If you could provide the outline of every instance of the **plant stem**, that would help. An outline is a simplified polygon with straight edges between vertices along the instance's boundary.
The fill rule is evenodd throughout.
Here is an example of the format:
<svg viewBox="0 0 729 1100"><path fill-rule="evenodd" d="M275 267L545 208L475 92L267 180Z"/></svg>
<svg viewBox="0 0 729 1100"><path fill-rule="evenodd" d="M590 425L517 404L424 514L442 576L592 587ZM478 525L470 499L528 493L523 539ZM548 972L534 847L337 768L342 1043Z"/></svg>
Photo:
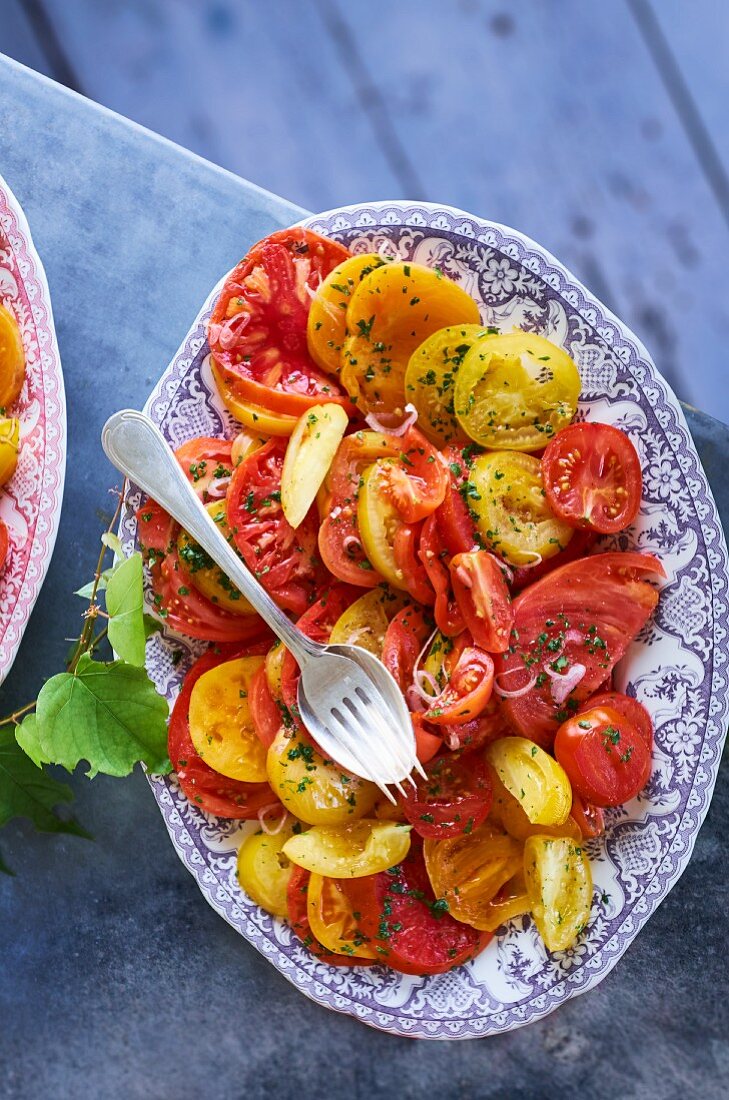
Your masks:
<svg viewBox="0 0 729 1100"><path fill-rule="evenodd" d="M34 700L30 702L8 715L0 719L0 727L10 723L18 724L17 719L36 707L37 700Z"/></svg>

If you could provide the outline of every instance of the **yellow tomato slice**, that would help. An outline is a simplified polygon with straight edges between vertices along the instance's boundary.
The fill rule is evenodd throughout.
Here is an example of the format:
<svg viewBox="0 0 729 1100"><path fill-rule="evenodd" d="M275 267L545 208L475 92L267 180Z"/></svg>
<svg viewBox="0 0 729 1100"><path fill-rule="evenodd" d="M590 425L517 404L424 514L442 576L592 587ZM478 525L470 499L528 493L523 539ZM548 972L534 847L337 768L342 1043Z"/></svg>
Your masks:
<svg viewBox="0 0 729 1100"><path fill-rule="evenodd" d="M211 370L221 399L228 410L235 418L252 431L268 436L290 436L298 421L298 417L282 413L277 413L246 401L237 394L234 387L226 378L224 373L211 361Z"/></svg>
<svg viewBox="0 0 729 1100"><path fill-rule="evenodd" d="M178 535L177 546L180 558L196 589L218 606L239 615L254 615L254 610L238 589L191 536L185 531L181 529ZM229 541L230 531L227 521L225 499L207 503L206 509L217 525L224 536Z"/></svg>
<svg viewBox="0 0 729 1100"><path fill-rule="evenodd" d="M348 773L331 760L325 760L318 751L299 731L282 728L268 750L267 771L269 782L274 793L291 813L301 820L313 825L336 825L345 824L366 815L374 804L378 793L375 785Z"/></svg>
<svg viewBox="0 0 729 1100"><path fill-rule="evenodd" d="M406 589L405 578L395 559L394 548L395 534L403 522L390 499L386 470L392 459L380 459L363 471L357 502L357 515L359 531L366 557L375 569L385 580L396 588Z"/></svg>
<svg viewBox="0 0 729 1100"><path fill-rule="evenodd" d="M240 886L251 899L273 916L287 917L287 889L293 866L283 852L283 847L291 835L294 822L290 822L276 835L261 833L251 834L245 838L239 850L237 860L237 876Z"/></svg>
<svg viewBox="0 0 729 1100"><path fill-rule="evenodd" d="M346 313L352 294L363 278L385 262L377 253L352 255L333 269L318 289L311 303L307 326L307 340L309 353L320 368L328 373L338 375L340 370L342 350L346 335Z"/></svg>
<svg viewBox="0 0 729 1100"><path fill-rule="evenodd" d="M524 873L533 919L549 951L562 951L572 946L589 919L592 903L593 887L589 861L582 847L570 838L559 838L537 835L526 840L524 851Z"/></svg>
<svg viewBox="0 0 729 1100"><path fill-rule="evenodd" d="M331 952L371 959L378 958L376 950L370 946L367 938L360 930L358 921L354 915L352 905L337 880L316 874L310 874L307 891L308 919L312 933L322 946Z"/></svg>
<svg viewBox="0 0 729 1100"><path fill-rule="evenodd" d="M544 337L521 331L516 331L488 337L474 344L466 355L456 378L454 404L455 413L463 429L470 438L484 447L530 451L542 449L556 433L570 423L576 412L581 386L578 368L567 353Z"/></svg>
<svg viewBox="0 0 729 1100"><path fill-rule="evenodd" d="M1 418L0 423L0 486L4 485L13 475L17 466L18 455L20 440L20 421L16 418Z"/></svg>
<svg viewBox="0 0 729 1100"><path fill-rule="evenodd" d="M396 865L406 856L410 846L410 824L376 819L361 819L345 826L316 826L289 839L282 850L291 861L313 873L335 878L356 878L378 873Z"/></svg>
<svg viewBox="0 0 729 1100"><path fill-rule="evenodd" d="M526 890L526 886L523 874L523 868L521 865L515 876L501 887L497 896L485 905L479 913L480 929L495 932L499 927L515 917L523 915L530 911L530 900Z"/></svg>
<svg viewBox="0 0 729 1100"><path fill-rule="evenodd" d="M533 456L509 451L497 451L477 456L470 466L468 503L481 534L490 548L511 565L519 566L535 564L556 554L567 545L573 534L573 529L555 517L548 504L544 491L539 460Z"/></svg>
<svg viewBox="0 0 729 1100"><path fill-rule="evenodd" d="M562 823L558 825L532 824L523 809L519 801L510 794L496 773L492 771L493 803L490 813L491 819L499 823L508 834L518 840L524 841L531 835L546 835L570 837L575 840L580 840L582 835L578 825L571 815Z"/></svg>
<svg viewBox="0 0 729 1100"><path fill-rule="evenodd" d="M347 335L342 356L341 380L362 413L372 412L394 423L402 421L406 399L404 385L406 368L413 352L429 335L446 326L464 324L480 324L477 304L463 289L436 270L415 263L391 262L366 275L352 294L346 314Z"/></svg>
<svg viewBox="0 0 729 1100"><path fill-rule="evenodd" d="M240 464L245 457L259 449L264 445L267 440L264 435L249 429L244 429L237 434L232 443L231 454L231 460L233 468Z"/></svg>
<svg viewBox="0 0 729 1100"><path fill-rule="evenodd" d="M279 700L282 699L282 667L287 651L285 646L279 641L275 641L265 657L265 666L266 678L269 689L274 698Z"/></svg>
<svg viewBox="0 0 729 1100"><path fill-rule="evenodd" d="M405 375L405 399L414 405L418 413L418 427L430 441L439 446L449 444L466 444L470 441L455 415L454 406L455 383L461 365L474 344L498 332L476 324L445 327L429 336L411 355Z"/></svg>
<svg viewBox="0 0 729 1100"><path fill-rule="evenodd" d="M494 823L487 820L470 833L441 839L426 839L423 846L424 858L429 878L436 896L447 900L449 912L454 918L479 929L486 928L484 921L494 919L489 905L501 887L513 877L522 866L522 845L503 831Z"/></svg>
<svg viewBox="0 0 729 1100"><path fill-rule="evenodd" d="M20 331L14 315L0 303L0 408L4 410L11 406L20 394L25 376L25 358Z"/></svg>
<svg viewBox="0 0 729 1100"><path fill-rule="evenodd" d="M542 748L526 738L511 736L494 741L486 747L486 757L506 789L519 804L531 824L559 826L566 822L572 805L572 791L568 777L561 765Z"/></svg>
<svg viewBox="0 0 729 1100"><path fill-rule="evenodd" d="M329 638L329 644L346 644L357 645L380 657L385 635L390 620L405 604L405 599L398 593L392 592L385 586L380 586L367 592L346 609L334 625Z"/></svg>
<svg viewBox="0 0 729 1100"><path fill-rule="evenodd" d="M190 698L189 713L190 736L196 750L206 764L218 772L232 779L255 783L266 781L266 751L256 733L251 718L248 700L248 694L253 676L263 664L263 657L253 656L225 662L207 671L196 682Z"/></svg>
<svg viewBox="0 0 729 1100"><path fill-rule="evenodd" d="M293 528L297 528L304 520L324 481L349 422L347 414L341 406L334 404L314 406L300 417L287 445L281 479L281 501L284 515Z"/></svg>

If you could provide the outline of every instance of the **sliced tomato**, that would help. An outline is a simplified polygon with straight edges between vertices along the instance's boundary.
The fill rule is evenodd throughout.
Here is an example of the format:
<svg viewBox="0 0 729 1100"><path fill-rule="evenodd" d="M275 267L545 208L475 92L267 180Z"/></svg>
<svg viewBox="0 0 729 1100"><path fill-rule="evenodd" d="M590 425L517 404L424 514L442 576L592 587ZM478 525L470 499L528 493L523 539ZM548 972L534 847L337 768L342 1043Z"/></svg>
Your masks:
<svg viewBox="0 0 729 1100"><path fill-rule="evenodd" d="M432 619L425 609L409 606L404 608L393 617L386 632L382 651L382 661L395 679L402 692L406 694L413 683L413 676L417 659L426 641L433 629Z"/></svg>
<svg viewBox="0 0 729 1100"><path fill-rule="evenodd" d="M466 646L460 654L446 686L428 710L423 714L424 719L437 725L449 725L467 722L476 718L481 714L490 700L493 688L494 672L493 660L489 654L474 646Z"/></svg>
<svg viewBox="0 0 729 1100"><path fill-rule="evenodd" d="M493 653L505 652L509 647L514 616L503 566L493 554L483 549L455 555L450 564L451 581L457 605L476 644L486 651Z"/></svg>
<svg viewBox="0 0 729 1100"><path fill-rule="evenodd" d="M495 657L497 690L506 692L502 705L506 719L515 731L548 748L558 728L603 683L651 615L658 600L658 591L644 578L666 576L661 563L653 556L630 552L610 552L585 558L559 568L522 592L514 602L514 626L510 650ZM566 692L558 677L568 676L575 684ZM579 664L584 671L580 678L573 670Z"/></svg>
<svg viewBox="0 0 729 1100"><path fill-rule="evenodd" d="M403 523L395 532L393 547L396 564L403 577L407 592L420 603L431 606L435 600L435 594L419 555L419 550L422 527L422 523L413 524Z"/></svg>
<svg viewBox="0 0 729 1100"><path fill-rule="evenodd" d="M425 769L428 778L419 777L414 788L408 788L407 796L402 803L406 815L416 832L425 837L444 837L468 833L485 819L492 804L492 788L486 764L480 753L447 753L430 762Z"/></svg>
<svg viewBox="0 0 729 1100"><path fill-rule="evenodd" d="M361 914L361 926L384 963L399 972L420 975L442 973L464 963L479 954L492 938L492 934L477 931L449 915L447 899L435 897L429 880L422 853L422 845L415 837L407 857L397 866L379 874L353 880L347 887L355 909Z"/></svg>
<svg viewBox="0 0 729 1100"><path fill-rule="evenodd" d="M466 749L473 750L484 746L500 738L508 736L513 732L505 719L498 697L494 693L479 716L464 722L440 726L444 742L450 750Z"/></svg>
<svg viewBox="0 0 729 1100"><path fill-rule="evenodd" d="M9 544L9 536L7 526L3 520L0 520L0 571L4 568L8 554Z"/></svg>
<svg viewBox="0 0 729 1100"><path fill-rule="evenodd" d="M218 652L208 652L197 661L188 672L171 714L168 732L168 750L171 763L186 797L205 812L229 819L255 819L259 810L278 802L268 783L249 783L229 778L213 770L199 756L191 740L188 715L191 695L196 682L205 672L236 656L251 654L249 650L242 653L238 647L220 647ZM254 647L264 653L265 646Z"/></svg>
<svg viewBox="0 0 729 1100"><path fill-rule="evenodd" d="M573 561L584 558L594 545L598 537L597 532L584 530L577 530L573 535L565 548L555 555L544 559L535 564L512 568L512 576L511 585L512 591L517 592L539 580L556 569Z"/></svg>
<svg viewBox="0 0 729 1100"><path fill-rule="evenodd" d="M449 444L441 453L448 471L449 479L447 491L437 513L438 519L438 530L442 543L451 555L468 552L482 544L476 526L476 520L469 507L469 472L474 455L475 445L472 444L464 448Z"/></svg>
<svg viewBox="0 0 729 1100"><path fill-rule="evenodd" d="M411 716L415 738L417 759L423 764L427 763L434 758L443 746L443 740L439 734L429 727L421 712L415 712Z"/></svg>
<svg viewBox="0 0 729 1100"><path fill-rule="evenodd" d="M184 444L175 451L177 459L203 503L221 499L225 496L233 467L231 441L209 437L197 437Z"/></svg>
<svg viewBox="0 0 729 1100"><path fill-rule="evenodd" d="M436 517L432 515L424 522L420 538L419 555L435 593L434 610L435 621L441 632L450 637L457 635L465 629L465 619L452 593L450 573L446 561L448 555L441 541Z"/></svg>
<svg viewBox="0 0 729 1100"><path fill-rule="evenodd" d="M564 722L558 729L554 744L555 756L567 774L573 789L584 799L600 807L620 805L636 796L646 783L651 771L651 758L642 736L631 722L617 711L604 706L587 709Z"/></svg>
<svg viewBox="0 0 729 1100"><path fill-rule="evenodd" d="M227 500L227 518L236 545L247 566L281 607L300 616L327 582L328 574L319 556L317 546L317 518L313 507L296 530L286 521L281 504L281 481L287 441L275 438L259 449L246 456L236 469L231 480Z"/></svg>
<svg viewBox="0 0 729 1100"><path fill-rule="evenodd" d="M548 501L555 515L571 525L606 534L619 532L633 522L639 510L642 492L642 478L640 460L635 447L625 432L614 426L591 422L570 425L558 433L546 447L541 460L543 482Z"/></svg>
<svg viewBox="0 0 729 1100"><path fill-rule="evenodd" d="M632 697L620 692L610 690L600 692L593 696L580 707L580 711L595 707L608 707L615 710L633 724L641 735L649 752L653 749L653 725L651 716L644 706Z"/></svg>
<svg viewBox="0 0 729 1100"><path fill-rule="evenodd" d="M270 690L264 666L255 673L250 684L248 698L251 718L256 734L264 746L268 749L273 742L282 724L281 712Z"/></svg>
<svg viewBox="0 0 729 1100"><path fill-rule="evenodd" d="M276 412L299 416L314 404L332 400L352 408L338 383L315 365L307 349L307 323L312 293L335 266L348 257L348 249L299 226L269 235L256 245L227 277L208 325L208 339L215 362L221 370L235 381L237 390L243 399Z"/></svg>
<svg viewBox="0 0 729 1100"><path fill-rule="evenodd" d="M602 808L582 798L574 789L570 816L578 826L583 839L591 839L602 835L605 830L604 814Z"/></svg>
<svg viewBox="0 0 729 1100"><path fill-rule="evenodd" d="M405 522L413 523L426 518L442 503L448 488L448 474L438 457L438 452L416 427L410 427L402 438L392 437L393 450L397 449L397 461L387 467L387 487L394 507Z"/></svg>
<svg viewBox="0 0 729 1100"><path fill-rule="evenodd" d="M372 965L372 960L362 959L358 957L329 952L316 939L311 930L308 914L308 885L311 872L292 863L292 871L287 890L288 920L293 930L302 942L319 961L336 966L363 966Z"/></svg>

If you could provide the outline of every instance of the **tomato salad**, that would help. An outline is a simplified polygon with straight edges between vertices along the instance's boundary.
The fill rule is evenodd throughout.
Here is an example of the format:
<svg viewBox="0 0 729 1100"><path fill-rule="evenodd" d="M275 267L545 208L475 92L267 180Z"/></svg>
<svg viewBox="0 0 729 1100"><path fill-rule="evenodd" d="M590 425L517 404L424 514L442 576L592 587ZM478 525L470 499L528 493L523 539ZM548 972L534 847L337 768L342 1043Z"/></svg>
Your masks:
<svg viewBox="0 0 729 1100"><path fill-rule="evenodd" d="M180 463L214 521L273 598L311 639L360 645L380 657L399 685L410 708L419 759L426 773L395 806L320 750L297 712L298 665L205 552L151 500L139 508L139 532L151 573L156 611L172 629L213 644L186 675L169 724L170 757L185 795L207 813L260 823L239 848L238 877L243 891L271 914L286 919L315 956L333 965L385 964L404 973L435 975L476 956L506 920L529 913L551 952L572 947L590 916L594 892L584 841L604 831L604 810L638 796L651 773L652 721L639 702L613 689L612 671L655 610L662 564L646 553L598 551L597 538L626 528L638 513L642 490L640 461L627 435L614 426L576 420L580 375L568 353L537 334L482 325L476 301L438 269L348 250L301 227L272 234L253 248L226 280L207 329L220 398L242 426L234 440L194 438L177 451Z"/></svg>

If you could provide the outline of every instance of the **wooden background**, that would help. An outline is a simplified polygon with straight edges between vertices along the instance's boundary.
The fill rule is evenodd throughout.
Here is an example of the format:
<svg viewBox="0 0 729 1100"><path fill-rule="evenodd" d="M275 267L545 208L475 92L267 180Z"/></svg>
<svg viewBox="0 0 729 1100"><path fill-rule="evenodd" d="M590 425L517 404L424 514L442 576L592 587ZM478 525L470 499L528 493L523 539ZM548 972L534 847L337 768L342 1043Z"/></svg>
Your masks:
<svg viewBox="0 0 729 1100"><path fill-rule="evenodd" d="M724 384L729 312L729 279L725 257L729 240L729 2L723 0L393 0L0 0L0 47L2 51L263 186L315 211L363 199L409 197L442 201L518 228L550 249L638 333L680 396L729 422L729 388Z"/></svg>

